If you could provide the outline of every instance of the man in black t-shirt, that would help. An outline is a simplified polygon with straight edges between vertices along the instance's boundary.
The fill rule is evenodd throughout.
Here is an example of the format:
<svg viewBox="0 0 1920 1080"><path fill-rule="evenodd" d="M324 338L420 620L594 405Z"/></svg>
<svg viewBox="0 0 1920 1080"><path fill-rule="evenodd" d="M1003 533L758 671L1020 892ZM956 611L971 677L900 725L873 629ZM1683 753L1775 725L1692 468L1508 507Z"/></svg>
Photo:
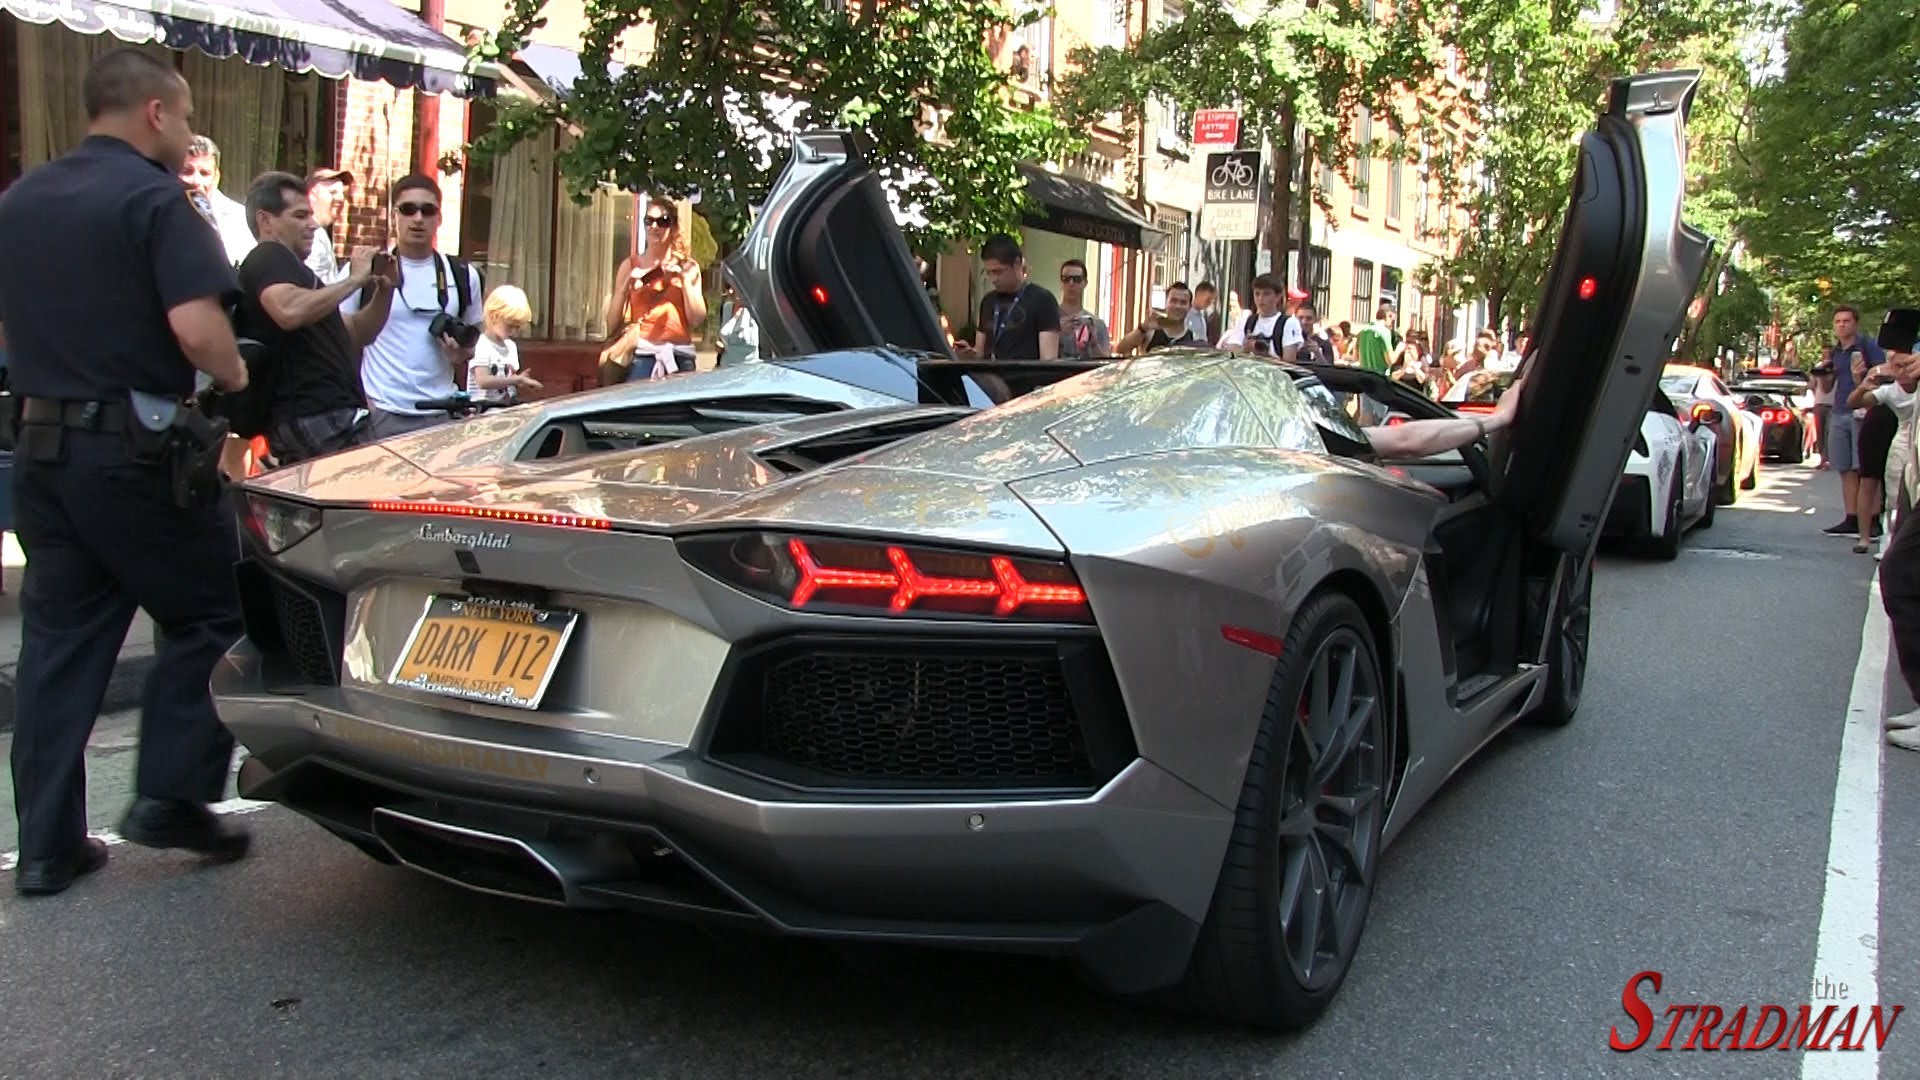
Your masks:
<svg viewBox="0 0 1920 1080"><path fill-rule="evenodd" d="M1053 294L1028 280L1028 269L1019 245L1008 235L995 235L982 246L981 257L992 290L981 301L973 346L960 345L956 351L964 358L1035 360L1054 360L1060 356L1060 309Z"/></svg>
<svg viewBox="0 0 1920 1080"><path fill-rule="evenodd" d="M254 180L246 199L249 223L260 242L240 265L239 280L243 295L239 321L242 334L267 346L266 367L272 372L271 421L267 435L274 457L282 465L327 454L368 441L368 411L359 373L360 350L385 325L394 293L390 267L375 273L375 250L367 246L354 249L346 278L325 287L306 263L317 228L302 179L286 172L269 172ZM370 282L375 283L372 296L354 315L342 316L339 305Z"/></svg>

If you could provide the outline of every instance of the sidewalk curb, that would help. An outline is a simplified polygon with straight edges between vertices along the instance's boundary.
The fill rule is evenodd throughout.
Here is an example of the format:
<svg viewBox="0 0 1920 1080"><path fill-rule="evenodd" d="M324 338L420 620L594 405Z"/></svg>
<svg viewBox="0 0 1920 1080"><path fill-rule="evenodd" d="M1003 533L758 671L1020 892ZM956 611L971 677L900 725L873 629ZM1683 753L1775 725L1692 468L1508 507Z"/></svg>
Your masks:
<svg viewBox="0 0 1920 1080"><path fill-rule="evenodd" d="M140 705L145 681L155 663L156 655L152 650L121 652L117 661L99 712L104 714L136 708ZM0 664L0 733L9 733L13 730L15 717L15 689L16 663Z"/></svg>

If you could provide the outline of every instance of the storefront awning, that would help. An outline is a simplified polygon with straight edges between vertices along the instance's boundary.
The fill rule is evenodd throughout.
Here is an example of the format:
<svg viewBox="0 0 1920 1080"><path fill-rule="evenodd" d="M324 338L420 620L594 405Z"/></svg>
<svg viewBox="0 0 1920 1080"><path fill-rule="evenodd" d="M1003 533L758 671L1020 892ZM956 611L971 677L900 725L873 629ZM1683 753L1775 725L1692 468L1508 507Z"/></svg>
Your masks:
<svg viewBox="0 0 1920 1080"><path fill-rule="evenodd" d="M27 22L45 26L56 21L81 34L109 33L128 43L153 43L178 50L193 48L215 58L239 57L256 65L276 65L295 72L315 72L329 77L384 81L398 87L468 97L491 95L494 81L488 65L470 66L464 49L455 40L433 29L416 15L385 0L223 0L218 4L189 0L0 0L0 7Z"/></svg>
<svg viewBox="0 0 1920 1080"><path fill-rule="evenodd" d="M1068 236L1154 252L1164 251L1169 238L1116 193L1096 183L1050 172L1036 165L1022 164L1020 168L1030 198L1039 205L1022 216L1029 227Z"/></svg>
<svg viewBox="0 0 1920 1080"><path fill-rule="evenodd" d="M580 54L572 49L539 43L527 43L514 58L562 100L570 96L574 83L580 79L584 71ZM616 61L609 64L609 73L617 78L625 66Z"/></svg>

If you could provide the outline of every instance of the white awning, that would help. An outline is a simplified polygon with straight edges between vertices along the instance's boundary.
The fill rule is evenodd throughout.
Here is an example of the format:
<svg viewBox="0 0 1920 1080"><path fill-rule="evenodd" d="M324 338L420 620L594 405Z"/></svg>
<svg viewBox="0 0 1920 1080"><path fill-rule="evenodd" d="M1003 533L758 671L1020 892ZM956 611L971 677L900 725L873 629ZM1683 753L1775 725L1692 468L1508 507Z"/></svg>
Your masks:
<svg viewBox="0 0 1920 1080"><path fill-rule="evenodd" d="M385 0L224 0L218 4L187 0L0 0L0 8L39 26L57 22L80 34L108 34L132 44L154 43L177 50L196 49L214 58L238 57L258 66L276 65L297 73L316 72L327 77L385 81L397 87L467 97L491 95L496 74L491 65L469 60L461 44L425 23L420 17Z"/></svg>

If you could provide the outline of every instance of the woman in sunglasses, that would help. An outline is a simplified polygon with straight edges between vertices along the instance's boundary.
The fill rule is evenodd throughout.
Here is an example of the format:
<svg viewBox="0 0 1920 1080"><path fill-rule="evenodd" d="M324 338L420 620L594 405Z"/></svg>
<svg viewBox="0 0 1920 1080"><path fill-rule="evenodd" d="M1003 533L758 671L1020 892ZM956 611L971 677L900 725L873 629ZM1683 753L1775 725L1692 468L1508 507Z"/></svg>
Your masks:
<svg viewBox="0 0 1920 1080"><path fill-rule="evenodd" d="M600 380L603 386L636 378L659 378L696 369L692 332L704 323L707 313L700 273L677 222L677 210L671 202L655 198L647 204L643 220L644 243L636 245L637 253L621 261L607 311L607 324L615 330L614 341L601 353Z"/></svg>

